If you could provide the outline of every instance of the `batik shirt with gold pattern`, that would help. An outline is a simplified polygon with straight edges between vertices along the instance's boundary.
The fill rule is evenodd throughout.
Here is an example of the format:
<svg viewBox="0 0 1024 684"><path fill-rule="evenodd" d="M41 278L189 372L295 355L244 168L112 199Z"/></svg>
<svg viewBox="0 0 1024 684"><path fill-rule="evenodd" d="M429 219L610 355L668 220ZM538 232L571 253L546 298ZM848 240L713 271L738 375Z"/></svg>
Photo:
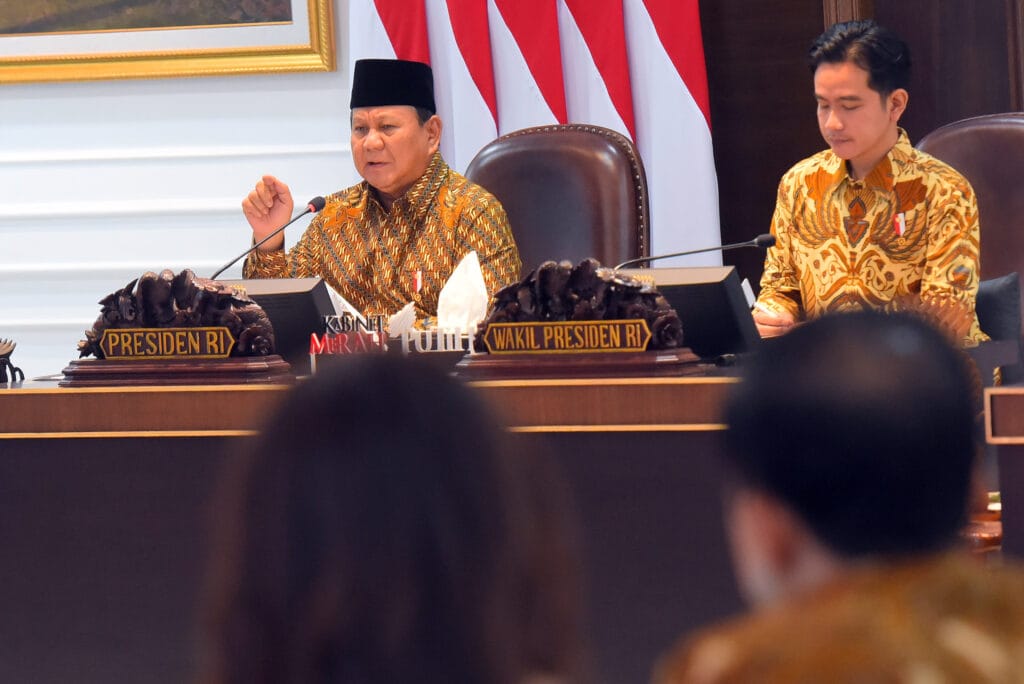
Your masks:
<svg viewBox="0 0 1024 684"><path fill-rule="evenodd" d="M895 146L863 180L853 180L844 161L829 149L800 162L787 172L780 183L771 230L778 242L767 252L758 302L772 311L786 310L798 320L812 319L828 312L866 308L887 310L918 309L933 316L966 346L988 339L980 330L975 313L975 301L979 280L979 222L975 195L967 180L950 166L914 148L901 128Z"/></svg>
<svg viewBox="0 0 1024 684"><path fill-rule="evenodd" d="M857 683L950 683L994 684L1024 681L1024 573L1018 566L987 564L956 552L898 563L867 564L822 587L762 609L751 615L734 619L682 640L655 668L654 684L744 684L755 682L852 684Z"/></svg>
<svg viewBox="0 0 1024 684"><path fill-rule="evenodd" d="M292 249L253 253L244 265L245 278L302 277L319 276L363 314L391 314L413 301L419 319L436 315L440 290L463 257L471 250L476 250L489 295L518 279L521 265L505 211L495 197L448 167L439 154L435 154L423 176L386 211L366 181L329 196L324 208Z"/></svg>

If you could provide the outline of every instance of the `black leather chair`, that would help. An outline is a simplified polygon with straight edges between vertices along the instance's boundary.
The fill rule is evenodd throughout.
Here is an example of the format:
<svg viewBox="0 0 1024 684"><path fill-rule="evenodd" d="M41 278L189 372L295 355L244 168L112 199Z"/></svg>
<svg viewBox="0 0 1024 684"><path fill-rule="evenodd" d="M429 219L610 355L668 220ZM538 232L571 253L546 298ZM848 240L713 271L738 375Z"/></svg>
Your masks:
<svg viewBox="0 0 1024 684"><path fill-rule="evenodd" d="M593 125L569 124L533 127L506 134L486 145L469 164L465 175L494 194L505 207L527 273L546 260L569 260L575 263L587 257L597 258L602 264L613 265L631 258L648 255L650 238L648 193L644 168L636 148L629 139L614 131Z"/></svg>
<svg viewBox="0 0 1024 684"><path fill-rule="evenodd" d="M982 373L985 384L990 384L984 374L997 366L1001 369L1001 384L1017 383L1024 379L1024 369L1021 364L1022 358L1020 285L1018 272L1014 272L1003 276L982 280L977 294L976 309L980 327L992 338L992 343L986 343L972 353Z"/></svg>
<svg viewBox="0 0 1024 684"><path fill-rule="evenodd" d="M979 322L983 330L994 340L1011 340L1020 335L1021 323L1020 289L1019 274L1014 272L1000 277L983 280L980 285L977 297L976 308Z"/></svg>

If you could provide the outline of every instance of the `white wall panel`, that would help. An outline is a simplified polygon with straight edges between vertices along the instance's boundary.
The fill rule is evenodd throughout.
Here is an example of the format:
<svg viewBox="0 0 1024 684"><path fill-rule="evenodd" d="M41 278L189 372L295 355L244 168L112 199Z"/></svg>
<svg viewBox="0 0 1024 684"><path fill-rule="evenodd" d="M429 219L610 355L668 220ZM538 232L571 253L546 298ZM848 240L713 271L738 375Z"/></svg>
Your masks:
<svg viewBox="0 0 1024 684"><path fill-rule="evenodd" d="M270 173L289 183L298 204L357 182L348 149L348 75L343 66L338 72L182 79L0 85L0 338L12 338L19 344L12 359L31 377L57 373L75 356L75 344L99 313L98 300L148 270L189 268L206 277L249 245L249 231L239 208L240 201L262 174ZM339 64L345 65L345 0L336 0L335 28ZM288 244L293 244L308 220L288 230ZM238 278L241 268L236 265L224 275Z"/></svg>

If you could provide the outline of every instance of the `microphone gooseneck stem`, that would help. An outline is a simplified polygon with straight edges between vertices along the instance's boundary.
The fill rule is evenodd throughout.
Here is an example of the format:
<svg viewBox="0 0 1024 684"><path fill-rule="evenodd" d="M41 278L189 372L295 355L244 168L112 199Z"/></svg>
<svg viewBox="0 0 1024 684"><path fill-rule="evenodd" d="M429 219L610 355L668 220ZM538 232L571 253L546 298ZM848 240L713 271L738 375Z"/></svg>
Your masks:
<svg viewBox="0 0 1024 684"><path fill-rule="evenodd" d="M228 262L214 273L209 279L214 280L222 273L242 258L254 251L269 240L279 234L289 226L304 216L319 210L312 201L305 210L296 215L286 223L273 231L247 249L242 253ZM321 203L320 208L323 208Z"/></svg>
<svg viewBox="0 0 1024 684"><path fill-rule="evenodd" d="M694 250L690 250L674 253L651 256L639 257L625 261L615 266L613 270L618 270L626 266L650 261L697 254L715 251L723 251L740 248L761 246L756 239L745 242Z"/></svg>

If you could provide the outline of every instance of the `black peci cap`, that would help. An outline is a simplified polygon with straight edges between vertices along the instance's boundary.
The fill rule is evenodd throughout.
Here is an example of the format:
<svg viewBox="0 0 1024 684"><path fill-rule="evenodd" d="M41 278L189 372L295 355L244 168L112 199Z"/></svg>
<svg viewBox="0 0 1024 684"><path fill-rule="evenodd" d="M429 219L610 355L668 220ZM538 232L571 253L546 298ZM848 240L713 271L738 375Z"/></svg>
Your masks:
<svg viewBox="0 0 1024 684"><path fill-rule="evenodd" d="M436 113L432 73L431 66L420 62L389 59L362 59L355 62L350 104L350 108L397 105L405 105L427 109L432 113Z"/></svg>

